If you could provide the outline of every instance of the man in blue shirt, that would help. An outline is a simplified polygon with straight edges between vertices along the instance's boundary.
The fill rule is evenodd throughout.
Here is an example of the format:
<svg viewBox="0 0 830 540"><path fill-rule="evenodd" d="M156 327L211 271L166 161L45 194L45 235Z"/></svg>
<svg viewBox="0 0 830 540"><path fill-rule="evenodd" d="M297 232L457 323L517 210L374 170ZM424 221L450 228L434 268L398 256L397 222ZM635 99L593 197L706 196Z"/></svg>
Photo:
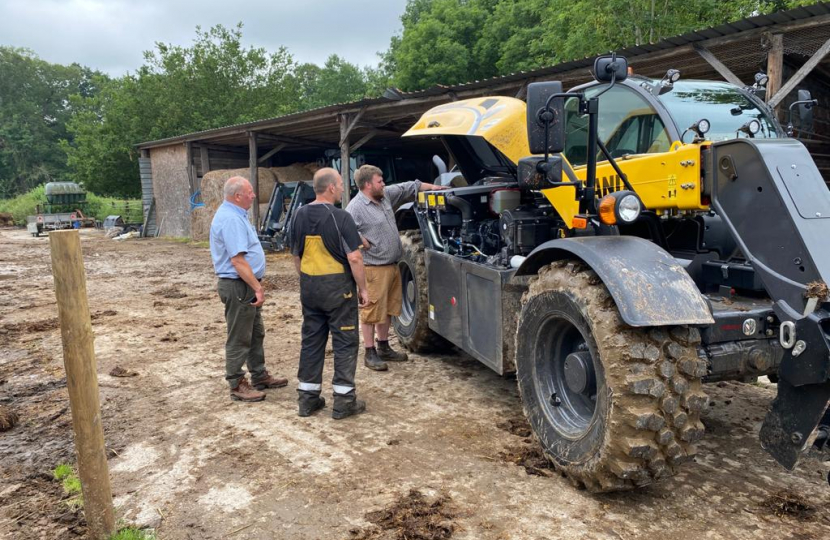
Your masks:
<svg viewBox="0 0 830 540"><path fill-rule="evenodd" d="M255 230L248 220L247 212L256 198L251 185L247 179L238 176L228 179L224 186L224 201L215 214L210 228L210 249L215 272L218 278L218 293L225 307L225 316L228 327L226 345L226 379L230 386L230 395L233 400L252 402L265 400L265 395L261 390L286 386L287 379L273 377L266 371L263 344L265 332L261 314L261 307L265 300L261 281L265 272L265 256ZM242 368L246 363L252 379L249 384Z"/></svg>

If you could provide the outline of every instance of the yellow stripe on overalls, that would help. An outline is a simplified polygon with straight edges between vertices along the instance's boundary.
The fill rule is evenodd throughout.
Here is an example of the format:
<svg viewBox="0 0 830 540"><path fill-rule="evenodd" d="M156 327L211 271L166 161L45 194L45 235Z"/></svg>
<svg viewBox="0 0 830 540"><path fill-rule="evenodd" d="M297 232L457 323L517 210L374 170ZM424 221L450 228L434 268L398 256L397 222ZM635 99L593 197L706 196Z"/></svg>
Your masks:
<svg viewBox="0 0 830 540"><path fill-rule="evenodd" d="M324 245L322 237L318 235L307 235L305 238L304 251L301 260L301 272L307 275L318 276L341 274L345 274L344 265L333 258Z"/></svg>

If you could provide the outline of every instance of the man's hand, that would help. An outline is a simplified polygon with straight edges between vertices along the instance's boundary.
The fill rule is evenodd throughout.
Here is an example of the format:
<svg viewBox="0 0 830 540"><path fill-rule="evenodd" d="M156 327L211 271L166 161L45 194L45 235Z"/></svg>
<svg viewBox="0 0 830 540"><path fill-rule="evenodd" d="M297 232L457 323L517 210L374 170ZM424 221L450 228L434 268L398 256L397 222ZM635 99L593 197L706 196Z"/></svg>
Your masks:
<svg viewBox="0 0 830 540"><path fill-rule="evenodd" d="M370 242L366 238L361 235L360 238L361 238L362 246L364 250L369 250L371 246Z"/></svg>
<svg viewBox="0 0 830 540"><path fill-rule="evenodd" d="M358 302L360 307L363 307L369 304L369 298L368 291L365 289L359 289L358 293L359 295Z"/></svg>
<svg viewBox="0 0 830 540"><path fill-rule="evenodd" d="M264 291L261 287L259 290L255 291L255 295L256 301L251 304L255 307L259 307L263 305L265 300L264 293Z"/></svg>
<svg viewBox="0 0 830 540"><path fill-rule="evenodd" d="M448 186L442 186L433 184L425 183L422 182L420 186L420 191L429 191L444 190L448 189Z"/></svg>

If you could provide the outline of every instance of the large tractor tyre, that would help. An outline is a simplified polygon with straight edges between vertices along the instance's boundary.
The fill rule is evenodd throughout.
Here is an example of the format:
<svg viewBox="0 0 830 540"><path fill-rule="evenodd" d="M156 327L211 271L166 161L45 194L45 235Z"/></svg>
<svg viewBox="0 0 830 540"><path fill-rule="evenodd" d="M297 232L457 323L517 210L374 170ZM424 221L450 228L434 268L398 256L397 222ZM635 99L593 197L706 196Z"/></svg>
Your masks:
<svg viewBox="0 0 830 540"><path fill-rule="evenodd" d="M428 327L429 313L428 288L423 240L420 231L409 230L402 233L401 238L403 249L403 254L399 264L402 282L402 306L400 316L392 318L392 324L401 344L411 351L416 352L426 352L444 349L449 346L448 342L434 332Z"/></svg>
<svg viewBox="0 0 830 540"><path fill-rule="evenodd" d="M575 483L595 492L626 490L646 485L662 477L672 475L679 464L694 459L695 444L705 433L699 416L709 400L701 389L701 377L706 373L706 363L697 357L698 330L683 326L660 328L633 328L623 323L613 299L599 277L582 262L559 261L541 269L525 294L516 337L518 383L525 413L545 453L558 469Z"/></svg>

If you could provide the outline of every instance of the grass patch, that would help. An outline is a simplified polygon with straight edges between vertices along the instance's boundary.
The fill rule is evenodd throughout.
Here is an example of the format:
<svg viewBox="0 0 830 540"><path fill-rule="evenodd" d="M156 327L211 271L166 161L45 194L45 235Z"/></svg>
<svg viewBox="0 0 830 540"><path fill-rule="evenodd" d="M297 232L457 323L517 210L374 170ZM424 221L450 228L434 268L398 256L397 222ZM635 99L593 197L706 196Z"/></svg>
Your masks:
<svg viewBox="0 0 830 540"><path fill-rule="evenodd" d="M77 509L83 507L83 499L81 482L73 468L67 464L59 464L53 471L53 476L56 480L61 482L64 492L69 498L65 501L68 506L73 509Z"/></svg>
<svg viewBox="0 0 830 540"><path fill-rule="evenodd" d="M56 480L61 481L70 476L74 474L74 472L71 466L67 464L59 464L53 471L53 475Z"/></svg>
<svg viewBox="0 0 830 540"><path fill-rule="evenodd" d="M109 215L121 215L125 222L134 223L139 223L143 221L143 211L140 199L122 199L100 196L87 191L87 204L81 209L85 214L98 220L102 221ZM45 187L42 185L11 199L0 199L0 213L11 213L16 225L26 225L26 216L38 213L36 206L46 204ZM73 207L66 206L64 210L55 209L55 211L72 211Z"/></svg>
<svg viewBox="0 0 830 540"><path fill-rule="evenodd" d="M112 535L109 540L156 540L156 536L154 533L146 531L130 526L121 529Z"/></svg>
<svg viewBox="0 0 830 540"><path fill-rule="evenodd" d="M188 237L169 237L165 236L164 239L165 240L177 243L187 244L194 247L205 248L209 248L210 246L209 241L194 241Z"/></svg>

